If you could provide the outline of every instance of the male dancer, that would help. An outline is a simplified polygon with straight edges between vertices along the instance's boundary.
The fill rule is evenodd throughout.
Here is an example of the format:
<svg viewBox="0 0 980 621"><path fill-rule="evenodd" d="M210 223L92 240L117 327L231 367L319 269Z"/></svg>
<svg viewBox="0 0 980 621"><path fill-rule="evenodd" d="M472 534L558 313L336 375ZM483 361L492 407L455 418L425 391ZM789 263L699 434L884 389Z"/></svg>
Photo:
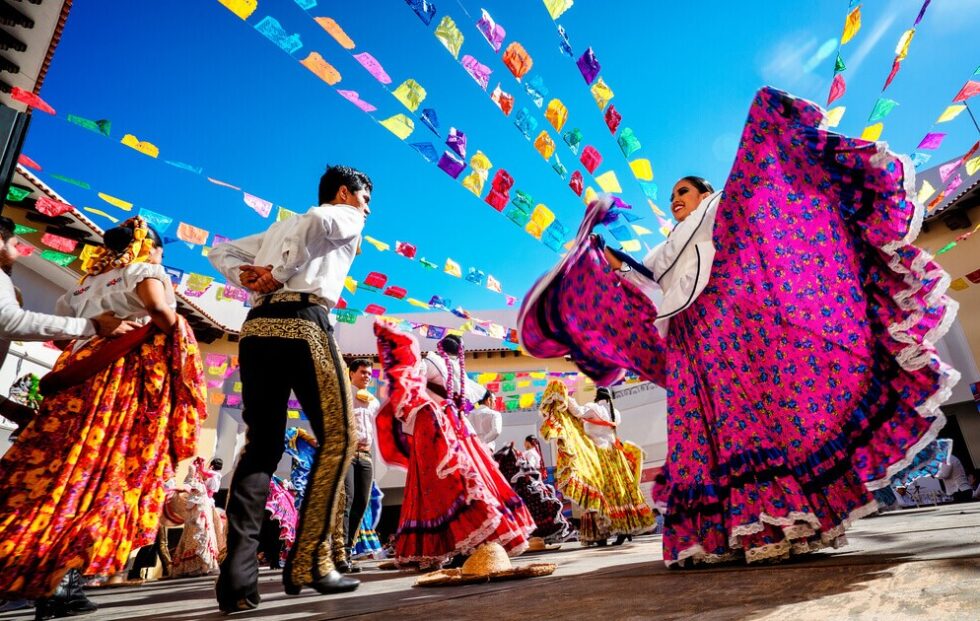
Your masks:
<svg viewBox="0 0 980 621"><path fill-rule="evenodd" d="M360 582L337 573L329 554L329 534L335 518L344 477L355 450L356 436L346 369L332 334L328 313L340 297L345 280L358 249L371 198L372 183L364 173L345 166L328 167L319 184L319 205L305 213L274 224L265 232L213 247L208 259L229 281L251 290L253 306L241 330L239 356L243 394L243 418L247 426L246 444L231 483L228 508L228 549L215 590L220 608L225 613L251 609L259 606L257 549L269 482L282 456L289 394L294 391L311 424L319 445L297 527L296 539L282 572L285 592L297 595L305 585L325 594L355 590Z"/></svg>

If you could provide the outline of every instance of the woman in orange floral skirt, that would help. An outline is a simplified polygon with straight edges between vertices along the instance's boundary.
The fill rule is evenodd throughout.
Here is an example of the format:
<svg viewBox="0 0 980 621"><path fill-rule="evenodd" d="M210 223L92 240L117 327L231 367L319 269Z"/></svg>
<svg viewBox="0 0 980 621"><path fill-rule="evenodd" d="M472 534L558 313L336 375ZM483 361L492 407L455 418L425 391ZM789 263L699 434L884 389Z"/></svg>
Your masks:
<svg viewBox="0 0 980 621"><path fill-rule="evenodd" d="M40 385L45 398L39 412L0 462L0 597L37 599L37 618L79 614L96 609L80 591L80 575L110 575L124 569L132 550L154 543L164 498L163 483L172 476L176 463L195 454L200 423L206 416L206 387L197 343L187 322L175 312L176 302L171 281L161 265L163 251L159 236L139 217L105 233L104 244L85 264L86 275L79 286L59 300L59 313L91 317L107 310L143 326L118 339L95 338L72 342Z"/></svg>

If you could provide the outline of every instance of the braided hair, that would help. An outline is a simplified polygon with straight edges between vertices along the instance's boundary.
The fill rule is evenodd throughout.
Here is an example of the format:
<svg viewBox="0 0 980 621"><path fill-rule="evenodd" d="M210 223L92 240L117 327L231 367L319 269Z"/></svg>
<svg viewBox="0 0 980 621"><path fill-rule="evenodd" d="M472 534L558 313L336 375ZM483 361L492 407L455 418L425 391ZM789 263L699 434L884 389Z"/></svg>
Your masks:
<svg viewBox="0 0 980 621"><path fill-rule="evenodd" d="M155 247L162 247L162 242L158 233L140 215L126 221L119 226L106 231L103 236L104 247L97 248L84 260L82 267L84 273L81 282L90 276L95 276L116 269L123 268L131 264L147 261Z"/></svg>

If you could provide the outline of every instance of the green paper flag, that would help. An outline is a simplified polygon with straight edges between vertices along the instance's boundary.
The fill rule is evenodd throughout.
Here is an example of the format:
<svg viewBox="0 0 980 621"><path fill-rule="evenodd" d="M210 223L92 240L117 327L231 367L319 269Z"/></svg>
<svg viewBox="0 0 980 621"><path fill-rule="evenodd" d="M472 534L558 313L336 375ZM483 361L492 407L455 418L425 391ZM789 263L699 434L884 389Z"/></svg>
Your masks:
<svg viewBox="0 0 980 621"><path fill-rule="evenodd" d="M78 180L68 177L56 174L52 174L51 177L79 187L87 190L91 190L91 186L86 182Z"/></svg>
<svg viewBox="0 0 980 621"><path fill-rule="evenodd" d="M25 235L25 234L37 232L37 229L26 226L19 224L15 224L14 235Z"/></svg>
<svg viewBox="0 0 980 621"><path fill-rule="evenodd" d="M80 116L69 114L67 116L67 120L72 123L89 130L103 135L110 138L111 121L103 119L94 121Z"/></svg>
<svg viewBox="0 0 980 621"><path fill-rule="evenodd" d="M438 269L438 265L422 257L419 261L421 265L422 265L426 268L431 269Z"/></svg>
<svg viewBox="0 0 980 621"><path fill-rule="evenodd" d="M899 103L895 101L887 98L879 98L876 102L869 118L869 124L878 122L885 118Z"/></svg>
<svg viewBox="0 0 980 621"><path fill-rule="evenodd" d="M334 312L337 317L337 320L343 323L352 324L356 324L357 318L361 313L360 311L353 309L334 309Z"/></svg>
<svg viewBox="0 0 980 621"><path fill-rule="evenodd" d="M516 385L516 381L510 380L512 381L503 382L501 389L504 392L512 392L516 391L517 387Z"/></svg>
<svg viewBox="0 0 980 621"><path fill-rule="evenodd" d="M838 52L835 62L834 74L840 73L846 70L846 66L842 58Z"/></svg>
<svg viewBox="0 0 980 621"><path fill-rule="evenodd" d="M936 256L942 255L950 250L958 244L954 241L949 243L940 249L936 252Z"/></svg>
<svg viewBox="0 0 980 621"><path fill-rule="evenodd" d="M32 190L16 186L10 186L6 200L12 202L19 202L31 194Z"/></svg>
<svg viewBox="0 0 980 621"><path fill-rule="evenodd" d="M41 253L41 257L44 259L61 266L66 266L73 262L77 257L73 255L60 252L48 249L44 249Z"/></svg>
<svg viewBox="0 0 980 621"><path fill-rule="evenodd" d="M617 141L623 153L627 157L629 157L641 148L641 144L631 128L627 127L622 129L618 138Z"/></svg>

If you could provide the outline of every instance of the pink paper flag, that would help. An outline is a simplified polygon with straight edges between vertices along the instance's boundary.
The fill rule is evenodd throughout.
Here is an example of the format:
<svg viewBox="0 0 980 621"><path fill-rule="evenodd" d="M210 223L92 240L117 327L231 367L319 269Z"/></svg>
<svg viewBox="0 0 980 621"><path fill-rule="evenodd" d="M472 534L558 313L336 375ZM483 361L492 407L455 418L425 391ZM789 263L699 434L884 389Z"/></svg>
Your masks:
<svg viewBox="0 0 980 621"><path fill-rule="evenodd" d="M507 306L512 306L516 303L517 299L515 297L508 295L505 296Z"/></svg>
<svg viewBox="0 0 980 621"><path fill-rule="evenodd" d="M247 205L263 217L266 218L270 215L273 205L272 203L243 191L243 199L246 205Z"/></svg>
<svg viewBox="0 0 980 621"><path fill-rule="evenodd" d="M829 95L827 104L828 106L845 94L846 90L846 84L842 73L834 76Z"/></svg>
<svg viewBox="0 0 980 621"><path fill-rule="evenodd" d="M893 61L893 65L882 90L883 91L888 88L888 87L893 80L897 74L899 70L901 65L901 61L897 58Z"/></svg>
<svg viewBox="0 0 980 621"><path fill-rule="evenodd" d="M369 113L378 109L371 104L361 99L359 95L356 91L349 90L337 89L338 94L339 94L363 111Z"/></svg>
<svg viewBox="0 0 980 621"><path fill-rule="evenodd" d="M964 85L953 100L954 103L964 101L976 95L980 94L980 81L970 80Z"/></svg>
<svg viewBox="0 0 980 621"><path fill-rule="evenodd" d="M933 150L939 148L946 135L945 133L929 132L923 139L916 148L922 150Z"/></svg>
<svg viewBox="0 0 980 621"><path fill-rule="evenodd" d="M17 87L13 87L10 94L11 98L28 106L53 115L57 112L54 109L36 94Z"/></svg>
<svg viewBox="0 0 980 621"><path fill-rule="evenodd" d="M392 81L379 62L368 52L363 52L354 55L354 58L373 76L384 85L391 84Z"/></svg>
<svg viewBox="0 0 980 621"><path fill-rule="evenodd" d="M954 178L949 182L945 189L945 194L948 196L961 186L963 182L961 175L958 172Z"/></svg>
<svg viewBox="0 0 980 621"><path fill-rule="evenodd" d="M942 182L945 183L955 170L962 164L963 158L958 158L958 159L947 163L940 166L939 171Z"/></svg>
<svg viewBox="0 0 980 621"><path fill-rule="evenodd" d="M78 242L76 240L60 236L50 233L44 233L40 241L45 245L56 250L67 253L71 253L75 251Z"/></svg>
<svg viewBox="0 0 980 621"><path fill-rule="evenodd" d="M30 168L39 171L43 170L40 164L39 164L31 158L24 154L20 154L18 157L18 163L27 168Z"/></svg>
<svg viewBox="0 0 980 621"><path fill-rule="evenodd" d="M35 207L42 214L53 217L59 216L71 210L72 206L69 204L54 200L46 196L41 196L36 200Z"/></svg>

